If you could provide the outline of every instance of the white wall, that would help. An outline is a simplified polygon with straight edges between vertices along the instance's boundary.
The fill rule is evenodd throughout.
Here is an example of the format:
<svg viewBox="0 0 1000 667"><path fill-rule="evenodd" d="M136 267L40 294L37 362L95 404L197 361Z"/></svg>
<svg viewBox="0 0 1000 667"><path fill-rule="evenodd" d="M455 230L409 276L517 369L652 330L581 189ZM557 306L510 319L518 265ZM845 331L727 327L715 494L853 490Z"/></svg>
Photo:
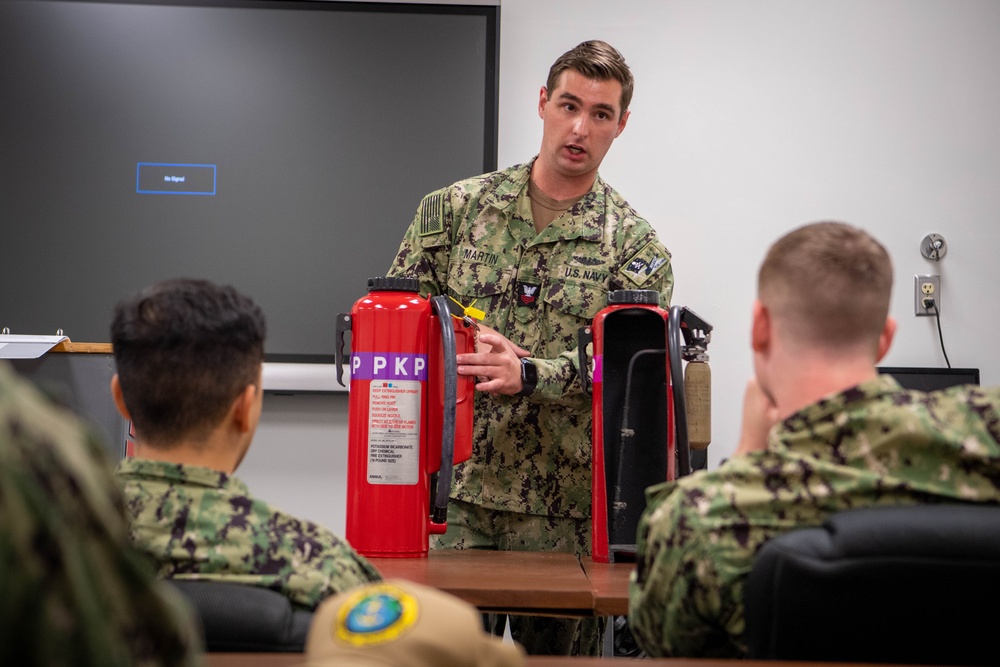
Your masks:
<svg viewBox="0 0 1000 667"><path fill-rule="evenodd" d="M742 389L752 370L747 336L757 265L770 242L795 226L820 219L839 219L867 228L886 245L895 261L896 284L891 311L901 325L885 366L944 366L933 318L913 317L913 274L938 272L942 277L942 327L951 365L980 367L984 384L1000 384L1000 358L993 337L1000 328L996 291L1000 283L1000 94L1000 4L992 0L635 0L503 0L501 11L499 163L503 166L528 159L537 152L542 127L536 112L538 91L554 58L583 39L604 38L622 51L638 79L629 125L610 152L600 173L652 223L674 255L675 302L692 308L716 326L711 347L714 414L710 466L732 453L738 431ZM268 397L262 429L241 473L254 491L286 508L321 520L342 532L346 438L346 397ZM919 254L920 240L930 231L945 235L950 252L937 264Z"/></svg>

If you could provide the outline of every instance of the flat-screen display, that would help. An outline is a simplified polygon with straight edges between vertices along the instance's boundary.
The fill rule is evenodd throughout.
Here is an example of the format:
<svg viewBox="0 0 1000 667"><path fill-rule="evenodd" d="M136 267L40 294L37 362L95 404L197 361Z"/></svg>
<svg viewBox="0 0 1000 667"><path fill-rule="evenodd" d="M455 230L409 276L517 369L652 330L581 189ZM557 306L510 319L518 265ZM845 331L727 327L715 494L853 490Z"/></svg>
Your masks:
<svg viewBox="0 0 1000 667"><path fill-rule="evenodd" d="M75 342L106 342L113 305L125 295L166 277L192 276L234 285L260 303L269 321L268 360L333 362L336 316L365 293L367 278L384 275L424 193L496 168L498 7L480 6L280 1L99 2L43 0L0 0L0 326L16 334L65 334Z"/></svg>
<svg viewBox="0 0 1000 667"><path fill-rule="evenodd" d="M966 384L980 385L980 372L978 368L945 368L923 367L878 367L879 373L892 375L904 388L923 391L933 391Z"/></svg>

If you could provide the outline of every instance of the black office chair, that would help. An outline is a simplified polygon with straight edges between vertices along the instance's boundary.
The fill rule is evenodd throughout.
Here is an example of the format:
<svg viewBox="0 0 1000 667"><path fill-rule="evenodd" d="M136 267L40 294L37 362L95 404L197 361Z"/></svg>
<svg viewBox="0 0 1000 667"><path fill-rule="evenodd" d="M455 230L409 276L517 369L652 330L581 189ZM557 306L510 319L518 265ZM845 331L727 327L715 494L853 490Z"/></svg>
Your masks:
<svg viewBox="0 0 1000 667"><path fill-rule="evenodd" d="M269 589L248 585L210 581L167 580L194 608L201 625L206 652L303 652L313 612L295 607L285 595Z"/></svg>
<svg viewBox="0 0 1000 667"><path fill-rule="evenodd" d="M746 634L751 659L770 659L952 665L1000 665L1000 643L997 622L1000 593L1000 507L975 505L921 505L860 509L833 514L821 527L797 530L768 541L760 551L745 586Z"/></svg>

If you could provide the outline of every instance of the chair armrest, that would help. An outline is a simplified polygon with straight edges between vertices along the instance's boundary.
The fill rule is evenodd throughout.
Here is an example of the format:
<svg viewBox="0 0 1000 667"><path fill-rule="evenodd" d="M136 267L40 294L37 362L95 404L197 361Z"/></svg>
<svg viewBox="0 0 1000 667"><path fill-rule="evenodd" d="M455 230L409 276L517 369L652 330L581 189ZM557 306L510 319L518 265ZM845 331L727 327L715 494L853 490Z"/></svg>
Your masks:
<svg viewBox="0 0 1000 667"><path fill-rule="evenodd" d="M296 606L284 595L276 591L250 585L204 580L167 580L193 607L201 623L207 652L303 652L313 612Z"/></svg>

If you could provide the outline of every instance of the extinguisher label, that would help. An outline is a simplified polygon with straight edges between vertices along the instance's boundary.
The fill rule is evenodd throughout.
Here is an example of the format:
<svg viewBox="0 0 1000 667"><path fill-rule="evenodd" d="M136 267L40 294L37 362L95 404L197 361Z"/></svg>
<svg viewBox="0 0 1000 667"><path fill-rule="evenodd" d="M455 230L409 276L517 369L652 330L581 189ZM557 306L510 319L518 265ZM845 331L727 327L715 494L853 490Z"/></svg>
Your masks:
<svg viewBox="0 0 1000 667"><path fill-rule="evenodd" d="M423 384L413 380L394 380L390 381L374 381L370 384L368 456L367 479L370 484L417 484L420 476L420 421Z"/></svg>
<svg viewBox="0 0 1000 667"><path fill-rule="evenodd" d="M427 354L384 352L358 352L351 355L351 378L364 381L375 380L410 380L427 381Z"/></svg>

